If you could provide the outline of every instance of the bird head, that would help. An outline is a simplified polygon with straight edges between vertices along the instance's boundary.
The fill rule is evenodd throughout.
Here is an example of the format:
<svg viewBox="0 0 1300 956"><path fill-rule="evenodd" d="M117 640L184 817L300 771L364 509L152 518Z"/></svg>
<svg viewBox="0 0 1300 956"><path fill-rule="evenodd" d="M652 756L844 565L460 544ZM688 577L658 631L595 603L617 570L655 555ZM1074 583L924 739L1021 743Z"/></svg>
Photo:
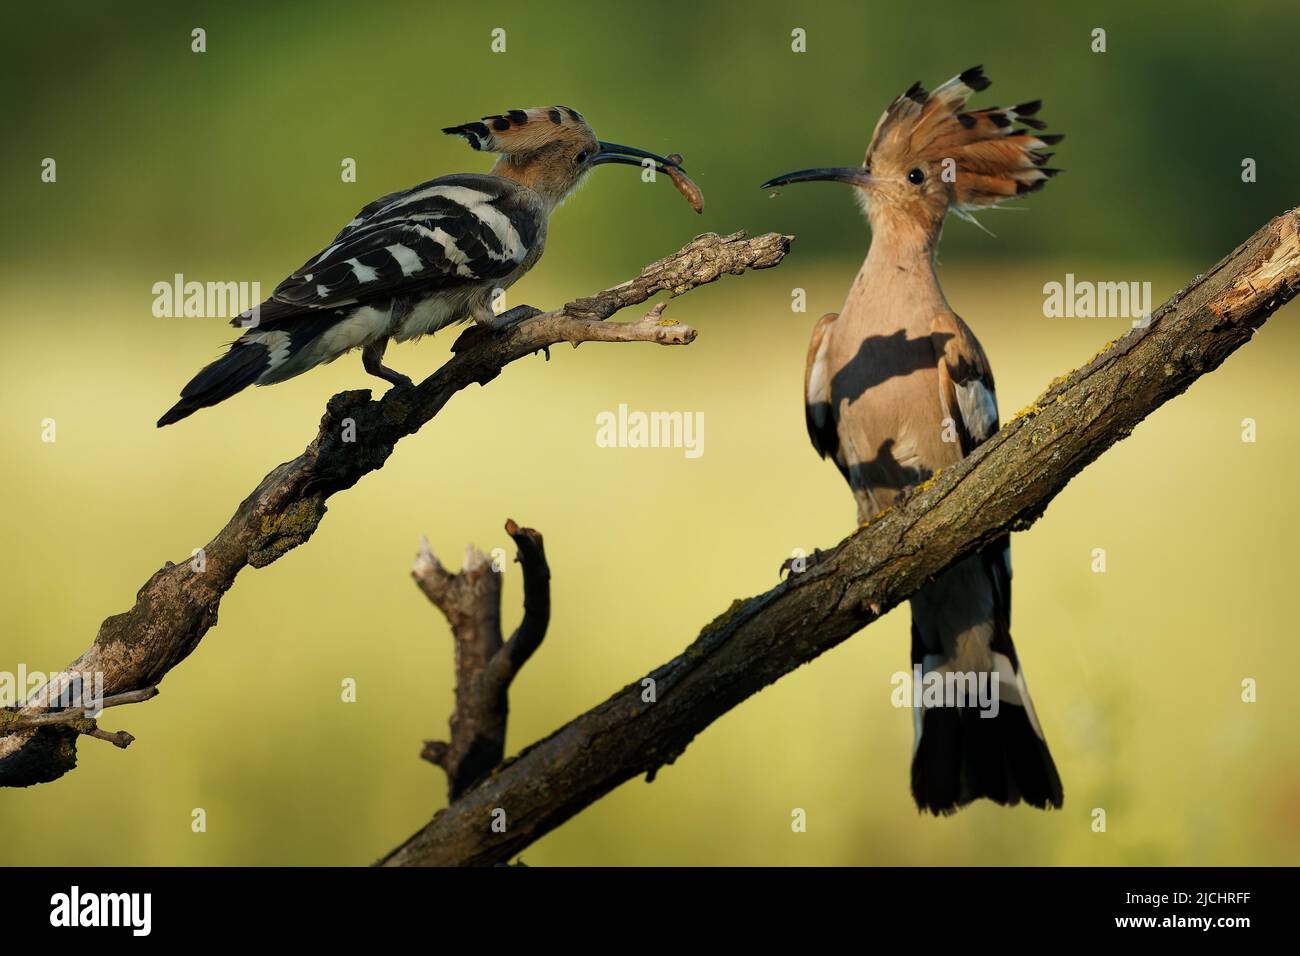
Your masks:
<svg viewBox="0 0 1300 956"><path fill-rule="evenodd" d="M991 84L977 65L929 92L918 82L893 101L877 123L861 166L812 168L785 174L765 182L762 188L773 188L804 181L837 181L852 185L874 229L912 230L936 238L948 211L968 219L974 209L990 207L1041 188L1058 170L1044 165L1052 154L1043 151L1064 137L1039 133L1047 125L1034 117L1042 103L1034 100L1009 109L994 107L966 111L967 99Z"/></svg>
<svg viewBox="0 0 1300 956"><path fill-rule="evenodd" d="M648 165L663 173L681 169L679 162L651 152L599 140L582 115L568 107L555 107L513 110L504 114L484 117L481 121L443 129L444 133L463 136L474 149L501 154L491 173L515 180L534 190L554 209L581 184L592 169L602 164L617 163L641 167Z"/></svg>

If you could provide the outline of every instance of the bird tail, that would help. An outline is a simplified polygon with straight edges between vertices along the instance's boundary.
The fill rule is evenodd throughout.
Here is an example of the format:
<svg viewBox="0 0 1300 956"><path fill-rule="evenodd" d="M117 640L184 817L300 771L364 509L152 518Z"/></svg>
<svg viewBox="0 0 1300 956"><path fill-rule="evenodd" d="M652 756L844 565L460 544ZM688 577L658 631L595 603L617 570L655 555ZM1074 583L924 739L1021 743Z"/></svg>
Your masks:
<svg viewBox="0 0 1300 956"><path fill-rule="evenodd" d="M157 421L157 428L182 420L201 408L214 405L234 395L258 380L272 366L269 350L259 343L240 340L233 343L225 354L201 370L182 390L180 400Z"/></svg>
<svg viewBox="0 0 1300 956"><path fill-rule="evenodd" d="M911 789L918 809L938 815L950 814L977 799L986 798L1007 807L1022 802L1039 809L1060 808L1064 798L1059 776L1045 740L1036 731L1025 708L1004 704L994 717L986 717L977 707L925 709L921 721L921 733L911 767Z"/></svg>
<svg viewBox="0 0 1300 956"><path fill-rule="evenodd" d="M1009 546L1004 540L950 568L912 597L914 675L921 677L924 708L914 712L917 736L911 771L911 789L919 810L948 815L977 799L986 798L1005 806L1023 802L1039 809L1061 808L1064 789L1041 729L1009 631L1010 581ZM957 659L958 655L979 661L972 671Z"/></svg>

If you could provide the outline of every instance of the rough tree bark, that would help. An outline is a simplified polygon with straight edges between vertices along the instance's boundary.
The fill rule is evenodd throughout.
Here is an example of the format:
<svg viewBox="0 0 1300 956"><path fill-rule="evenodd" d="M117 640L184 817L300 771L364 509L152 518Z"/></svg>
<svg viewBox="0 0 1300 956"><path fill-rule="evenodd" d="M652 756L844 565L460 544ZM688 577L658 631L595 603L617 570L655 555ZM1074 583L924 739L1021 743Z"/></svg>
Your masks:
<svg viewBox="0 0 1300 956"><path fill-rule="evenodd" d="M216 621L220 601L244 566L265 567L310 537L326 512L326 500L382 466L398 442L431 420L456 393L472 384L487 385L509 363L561 343L645 341L666 345L689 344L697 334L690 327L662 318L663 303L635 322L605 322L620 310L643 303L661 291L677 296L726 275L775 266L785 257L791 238L773 233L749 239L741 231L725 237L705 233L673 255L645 266L635 279L537 316L496 335L472 326L453 345L454 357L416 387L392 389L375 401L368 390L342 392L330 398L317 435L301 455L271 471L238 508L231 520L204 549L204 571L195 571L190 561L165 565L142 586L132 609L104 620L92 646L64 671L63 682L103 675L104 694L110 696L157 686L167 672L191 653ZM91 725L72 722L33 724L32 719L51 709L40 701L61 693L62 683L47 687L19 711L0 712L0 786L26 786L56 779L75 767L77 736Z"/></svg>
<svg viewBox="0 0 1300 956"><path fill-rule="evenodd" d="M1072 477L1130 432L1142 420L1248 341L1265 319L1300 291L1300 209L1272 220L1215 266L1159 307L1148 325L1131 331L1081 368L1060 379L966 459L919 486L811 566L758 596L738 601L706 627L684 652L505 763L379 862L383 865L485 865L503 862L628 779L672 762L709 723L780 677L845 640L902 601L946 566L1010 531L1028 528ZM500 833L489 824L504 811L507 826Z"/></svg>

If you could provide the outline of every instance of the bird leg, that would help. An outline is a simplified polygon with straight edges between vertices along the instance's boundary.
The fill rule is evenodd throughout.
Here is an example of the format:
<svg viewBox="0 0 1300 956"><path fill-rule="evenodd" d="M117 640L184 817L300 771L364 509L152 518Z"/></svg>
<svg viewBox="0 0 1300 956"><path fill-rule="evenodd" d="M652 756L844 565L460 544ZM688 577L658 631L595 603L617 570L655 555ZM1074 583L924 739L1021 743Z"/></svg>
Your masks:
<svg viewBox="0 0 1300 956"><path fill-rule="evenodd" d="M363 349L362 356L363 368L370 374L378 377L392 384L396 387L411 387L414 383L409 377L387 367L381 363L389 340L386 336L367 344Z"/></svg>

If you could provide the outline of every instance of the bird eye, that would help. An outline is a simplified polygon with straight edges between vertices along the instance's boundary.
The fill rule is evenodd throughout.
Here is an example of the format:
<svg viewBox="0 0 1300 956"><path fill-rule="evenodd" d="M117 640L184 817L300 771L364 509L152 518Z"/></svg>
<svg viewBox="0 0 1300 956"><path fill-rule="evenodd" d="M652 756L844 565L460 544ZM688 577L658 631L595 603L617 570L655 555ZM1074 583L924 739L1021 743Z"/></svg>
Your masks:
<svg viewBox="0 0 1300 956"><path fill-rule="evenodd" d="M581 164L585 162L589 155L587 151L584 150L579 152L575 158L576 163Z"/></svg>
<svg viewBox="0 0 1300 956"><path fill-rule="evenodd" d="M907 178L910 183L918 185L924 181L925 177L923 171L919 168L914 168L907 173Z"/></svg>

